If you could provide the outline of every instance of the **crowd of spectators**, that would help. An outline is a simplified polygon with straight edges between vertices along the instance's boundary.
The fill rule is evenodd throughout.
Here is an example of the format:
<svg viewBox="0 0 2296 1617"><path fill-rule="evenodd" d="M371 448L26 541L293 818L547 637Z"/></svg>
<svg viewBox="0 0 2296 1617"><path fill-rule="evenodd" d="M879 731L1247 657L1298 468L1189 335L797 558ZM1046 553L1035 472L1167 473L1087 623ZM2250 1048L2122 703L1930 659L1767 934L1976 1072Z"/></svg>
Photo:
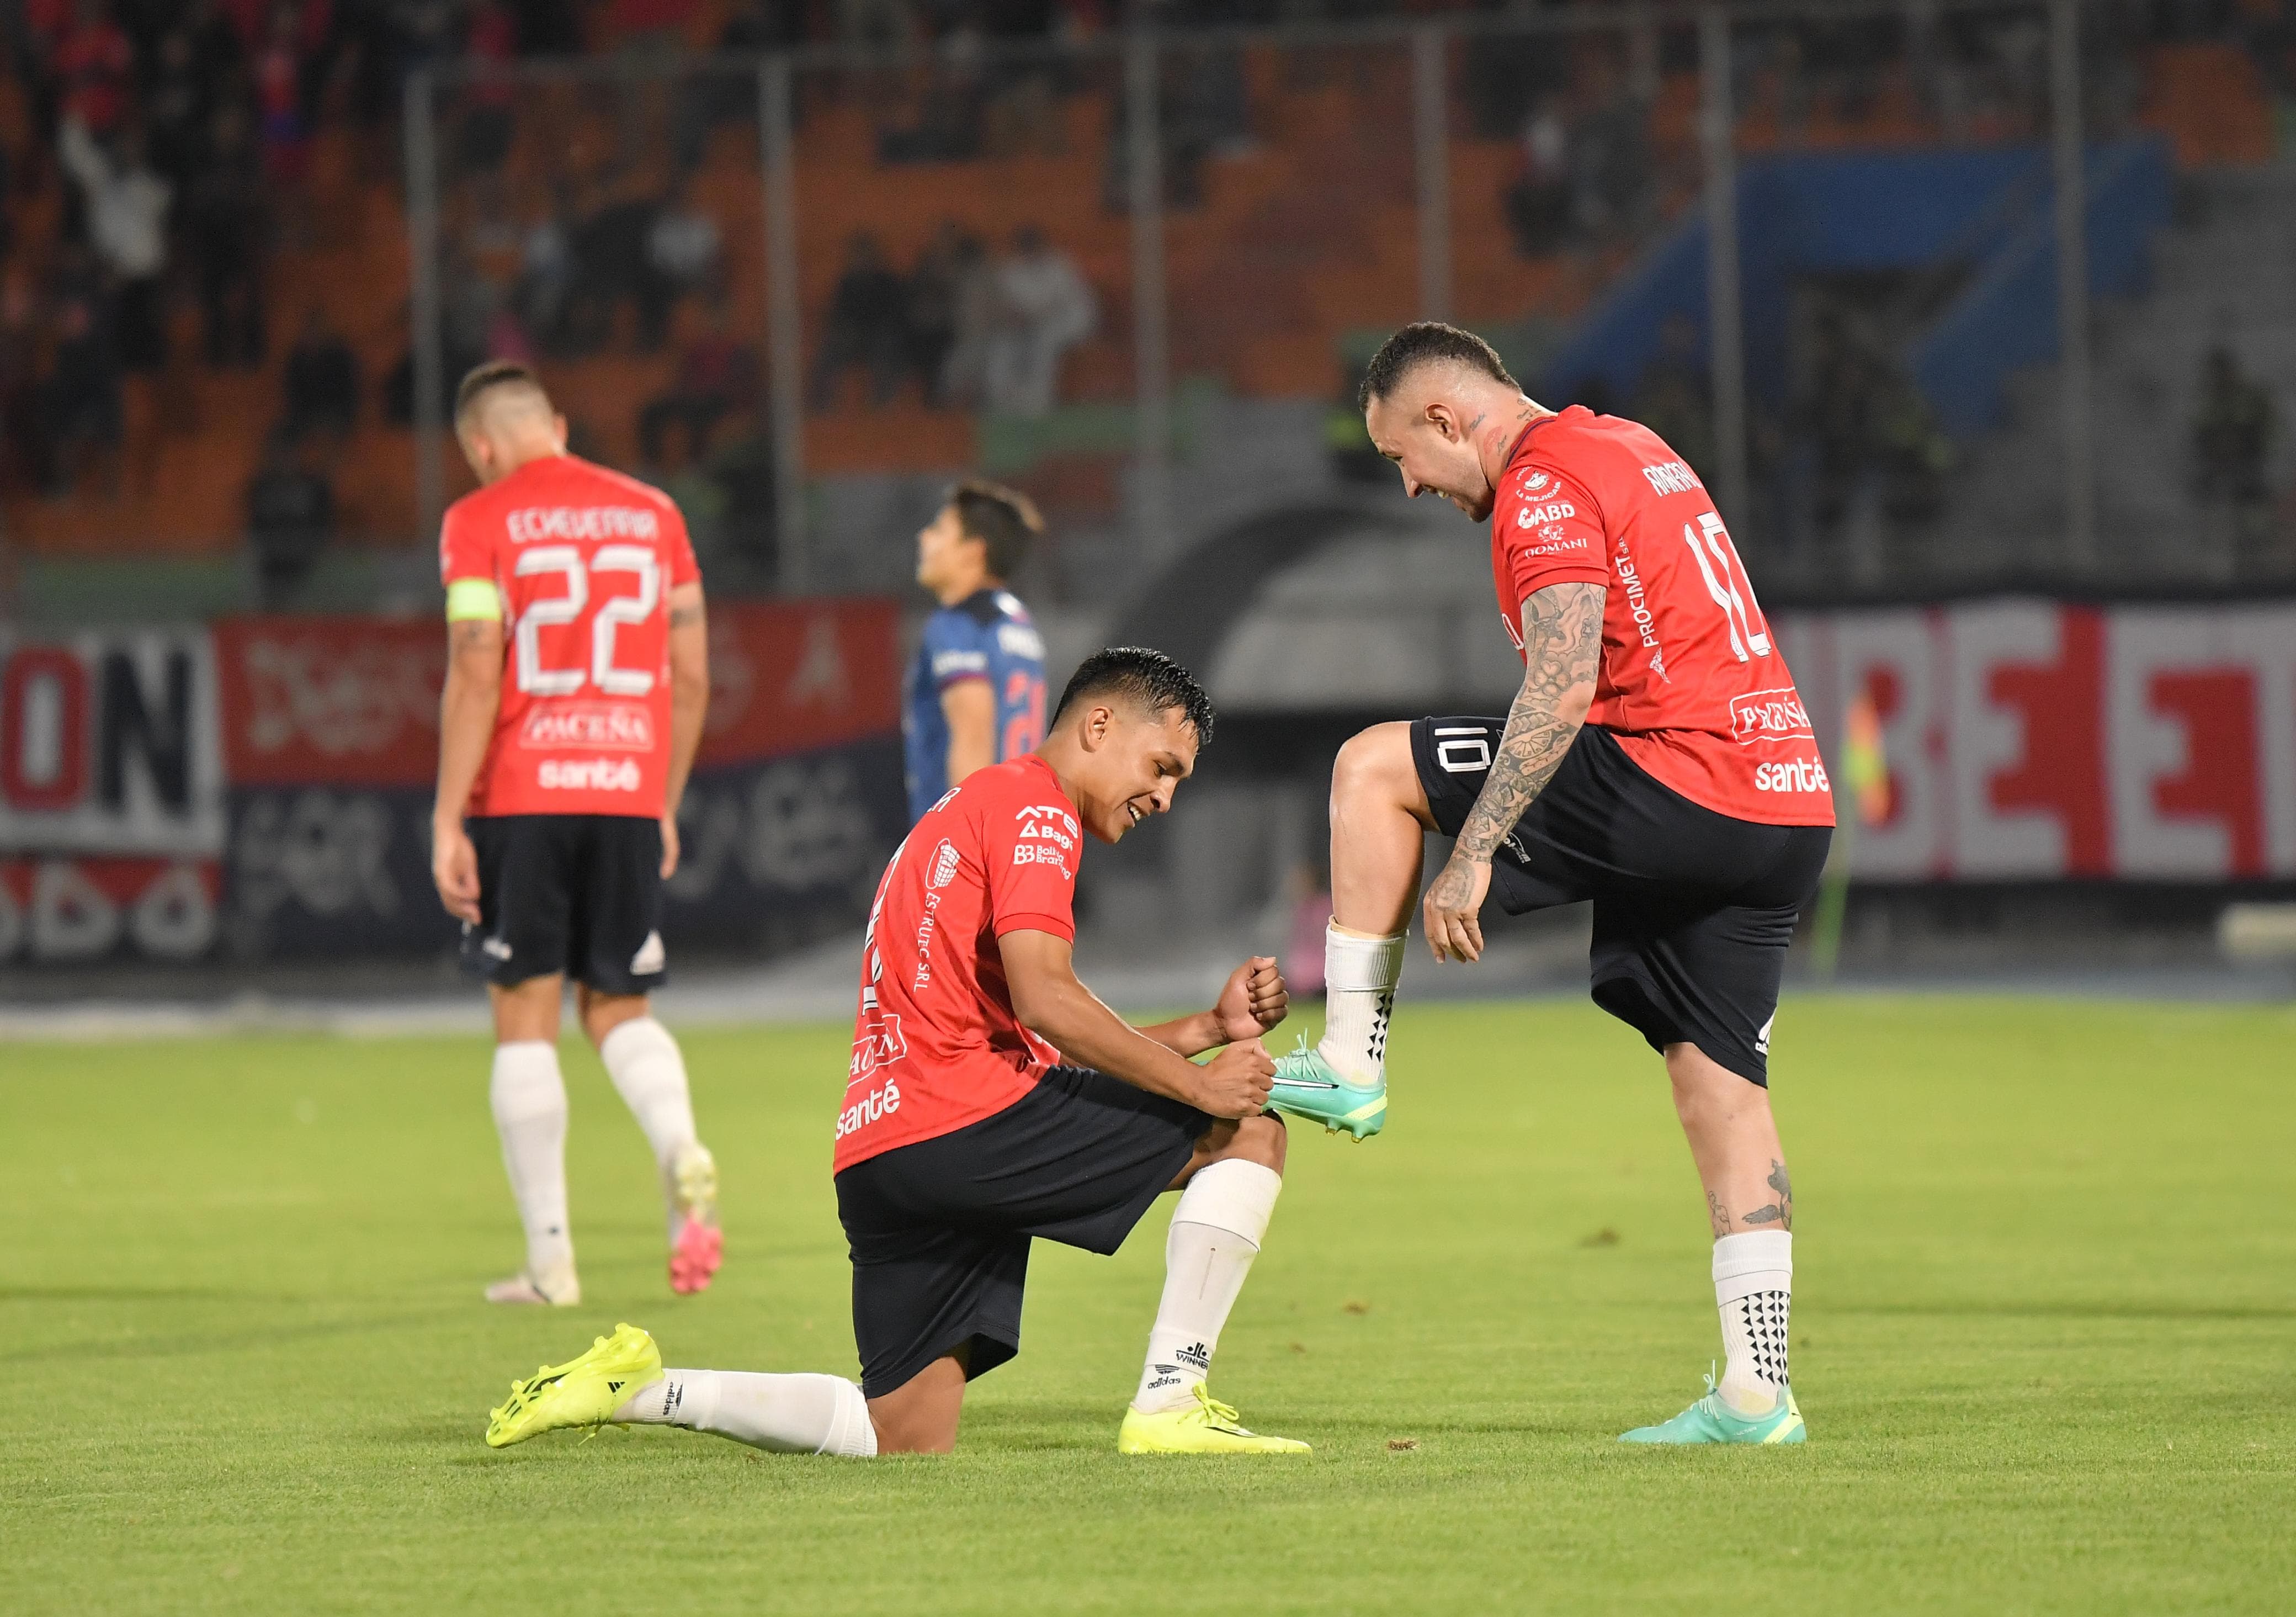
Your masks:
<svg viewBox="0 0 2296 1617"><path fill-rule="evenodd" d="M466 207L445 264L447 375L492 352L570 359L622 344L676 356L676 382L638 410L640 449L651 463L679 446L696 463L752 439L756 361L726 352L723 226L689 185L714 129L754 117L754 86L734 76L681 81L671 94L633 88L693 45L742 53L826 42L882 48L906 64L879 116L877 157L893 163L1065 150L1083 127L1106 132L1106 205L1128 206L1122 77L1107 59L1007 49L1013 42L1086 42L1144 14L1173 32L1159 94L1168 203L1197 202L1205 159L1254 136L1243 56L1232 41L1191 39L1192 28L1556 9L1578 0L17 0L0 26L0 492L102 497L153 464L151 434L198 425L181 373L261 368L284 357L272 433L247 501L282 532L288 474L326 481L340 443L379 402L387 419L414 416L410 364L365 374L355 342L324 313L280 305L272 268L278 246L308 241L315 138L348 129L369 178L397 173L402 87L414 69L588 52L618 57L635 75L604 97L614 149L533 192L511 176L525 102L509 79L471 78L444 103L442 170ZM856 373L874 403L911 385L934 404L1037 415L1057 402L1062 356L1095 329L1098 300L1073 261L1033 232L992 246L950 225L906 267L861 240L811 333L808 390L817 403L840 396ZM1565 52L1549 36L1488 34L1456 57L1458 111L1469 134L1520 139L1522 157L1504 203L1518 247L1531 256L1632 244L1657 220L1669 158L1652 148L1657 85L1695 60L1688 33L1674 29L1637 43L1622 32ZM1997 13L1908 10L1904 18L1777 21L1741 30L1740 103L1788 128L1817 114L1852 119L1909 60L1919 99L1942 127L1972 104L2034 118L2045 105L2046 36L2015 7ZM2201 39L2242 45L2281 96L2296 100L2296 0L2106 0L2085 8L2089 114L2107 123L2134 104L2134 50L2156 40ZM1871 378L1866 418L1892 419L1892 390ZM1088 89L1111 116L1078 122L1067 103ZM1893 432L1918 465L1923 433L1901 422Z"/></svg>
<svg viewBox="0 0 2296 1617"><path fill-rule="evenodd" d="M1057 403L1061 362L1068 350L1092 334L1099 321L1098 300L1073 260L1032 224L1015 229L1004 253L994 256L976 235L946 220L905 275L891 266L875 235L857 232L848 244L846 261L821 323L808 387L809 403L816 411L832 407L849 371L864 373L872 406L882 408L914 379L925 403L944 407L977 407L1022 417L1043 416Z"/></svg>

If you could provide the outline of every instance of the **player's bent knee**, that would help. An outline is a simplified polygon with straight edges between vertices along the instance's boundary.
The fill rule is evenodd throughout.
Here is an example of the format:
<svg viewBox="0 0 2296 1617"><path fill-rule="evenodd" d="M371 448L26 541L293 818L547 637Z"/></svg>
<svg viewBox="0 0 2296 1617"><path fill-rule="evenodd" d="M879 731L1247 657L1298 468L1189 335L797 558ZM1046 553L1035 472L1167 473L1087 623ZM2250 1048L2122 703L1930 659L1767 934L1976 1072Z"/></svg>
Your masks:
<svg viewBox="0 0 2296 1617"><path fill-rule="evenodd" d="M594 989L586 983L577 983L577 1008L585 1030L594 1044L602 1044L606 1037L623 1023L648 1014L650 1007L648 996L609 994Z"/></svg>
<svg viewBox="0 0 2296 1617"><path fill-rule="evenodd" d="M1273 1112L1217 1123L1199 1142L1194 1161L1190 1164L1187 1176L1214 1161L1230 1160L1251 1161L1281 1174L1286 1161L1288 1136L1282 1118Z"/></svg>
<svg viewBox="0 0 2296 1617"><path fill-rule="evenodd" d="M1416 787L1416 773L1411 759L1409 723L1396 721L1372 726L1352 735L1341 748L1333 765L1332 796L1334 801L1356 802L1368 798L1401 800Z"/></svg>

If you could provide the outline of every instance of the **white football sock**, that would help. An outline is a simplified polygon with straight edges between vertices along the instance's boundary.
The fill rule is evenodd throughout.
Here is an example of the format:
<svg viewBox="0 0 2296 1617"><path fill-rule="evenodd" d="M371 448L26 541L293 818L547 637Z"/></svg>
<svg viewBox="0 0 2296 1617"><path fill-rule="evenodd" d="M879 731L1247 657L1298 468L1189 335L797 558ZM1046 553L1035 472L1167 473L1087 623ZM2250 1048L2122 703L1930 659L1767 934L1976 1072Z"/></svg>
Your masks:
<svg viewBox="0 0 2296 1617"><path fill-rule="evenodd" d="M663 1180L665 1197L671 1201L669 1237L674 1243L679 1232L670 1177L677 1151L697 1140L687 1075L679 1047L672 1035L655 1019L647 1014L619 1023L599 1043L599 1053L612 1082L636 1120L653 1153Z"/></svg>
<svg viewBox="0 0 2296 1617"><path fill-rule="evenodd" d="M653 1017L647 1015L628 1020L613 1028L600 1043L599 1053L612 1082L644 1133L659 1163L667 1168L679 1148L697 1139L687 1075L678 1045L672 1035Z"/></svg>
<svg viewBox="0 0 2296 1617"><path fill-rule="evenodd" d="M1712 1272L1727 1358L1718 1388L1726 1402L1740 1414L1759 1415L1771 1410L1788 1388L1788 1341L1792 1277L1792 1235L1784 1231L1763 1231L1725 1235L1713 1244Z"/></svg>
<svg viewBox="0 0 2296 1617"><path fill-rule="evenodd" d="M621 1405L611 1418L619 1423L668 1424L716 1434L773 1452L828 1454L849 1457L873 1457L878 1443L865 1399L858 1385L839 1377L817 1374L779 1375L670 1368Z"/></svg>
<svg viewBox="0 0 2296 1617"><path fill-rule="evenodd" d="M1325 961L1326 1029L1317 1048L1324 1060L1348 1082L1368 1086L1382 1082L1387 1037L1407 933L1379 939L1341 929L1335 922L1327 927Z"/></svg>
<svg viewBox="0 0 2296 1617"><path fill-rule="evenodd" d="M1201 1169L1181 1194L1167 1238L1168 1275L1133 1407L1147 1414L1183 1407L1205 1378L1223 1327L1265 1235L1283 1181L1277 1172L1257 1162L1228 1158Z"/></svg>
<svg viewBox="0 0 2296 1617"><path fill-rule="evenodd" d="M504 1043L496 1048L490 1086L490 1104L501 1141L506 1170L527 1236L527 1273L546 1294L554 1294L574 1279L574 1257L568 1215L564 1152L569 1109L554 1044L537 1040Z"/></svg>

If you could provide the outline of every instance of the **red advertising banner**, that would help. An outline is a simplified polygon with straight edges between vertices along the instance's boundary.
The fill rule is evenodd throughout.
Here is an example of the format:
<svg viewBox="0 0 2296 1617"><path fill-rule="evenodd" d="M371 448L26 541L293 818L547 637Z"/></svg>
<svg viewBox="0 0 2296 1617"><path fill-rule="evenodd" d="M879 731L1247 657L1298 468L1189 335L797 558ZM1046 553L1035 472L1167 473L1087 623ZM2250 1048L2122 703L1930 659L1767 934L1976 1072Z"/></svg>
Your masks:
<svg viewBox="0 0 2296 1617"><path fill-rule="evenodd" d="M1834 755L1845 711L1859 694L1869 696L1881 720L1889 769L1887 817L1860 829L1854 848L1855 873L1866 879L2018 881L2072 877L2207 882L2296 877L2296 603L2178 607L2068 605L2053 602L2009 600L1917 609L1782 615L1772 620L1824 747Z"/></svg>
<svg viewBox="0 0 2296 1617"><path fill-rule="evenodd" d="M310 784L340 787L420 786L435 774L439 697L445 669L445 626L435 622L394 622L352 617L250 617L223 620L214 628L226 777L234 788ZM700 761L702 767L758 761L898 729L898 609L889 600L719 604L710 612L712 697Z"/></svg>
<svg viewBox="0 0 2296 1617"><path fill-rule="evenodd" d="M845 599L784 603L745 603L712 610L710 618L712 694L700 765L757 761L899 731L901 671L898 607L890 599Z"/></svg>

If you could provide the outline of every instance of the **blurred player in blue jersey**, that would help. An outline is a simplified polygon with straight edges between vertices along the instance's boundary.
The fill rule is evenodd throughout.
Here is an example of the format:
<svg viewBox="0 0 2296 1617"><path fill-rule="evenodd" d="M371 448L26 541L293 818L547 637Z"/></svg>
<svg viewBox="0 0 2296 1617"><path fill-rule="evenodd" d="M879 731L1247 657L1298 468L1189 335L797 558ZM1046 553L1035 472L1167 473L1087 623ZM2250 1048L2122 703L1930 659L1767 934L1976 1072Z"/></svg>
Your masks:
<svg viewBox="0 0 2296 1617"><path fill-rule="evenodd" d="M922 644L905 680L904 731L909 820L918 820L951 788L980 768L1028 754L1039 745L1045 735L1046 697L1043 642L1025 607L1004 585L1043 527L1036 508L1025 496L984 480L957 482L933 520L920 531L916 580L942 603L925 625Z"/></svg>

